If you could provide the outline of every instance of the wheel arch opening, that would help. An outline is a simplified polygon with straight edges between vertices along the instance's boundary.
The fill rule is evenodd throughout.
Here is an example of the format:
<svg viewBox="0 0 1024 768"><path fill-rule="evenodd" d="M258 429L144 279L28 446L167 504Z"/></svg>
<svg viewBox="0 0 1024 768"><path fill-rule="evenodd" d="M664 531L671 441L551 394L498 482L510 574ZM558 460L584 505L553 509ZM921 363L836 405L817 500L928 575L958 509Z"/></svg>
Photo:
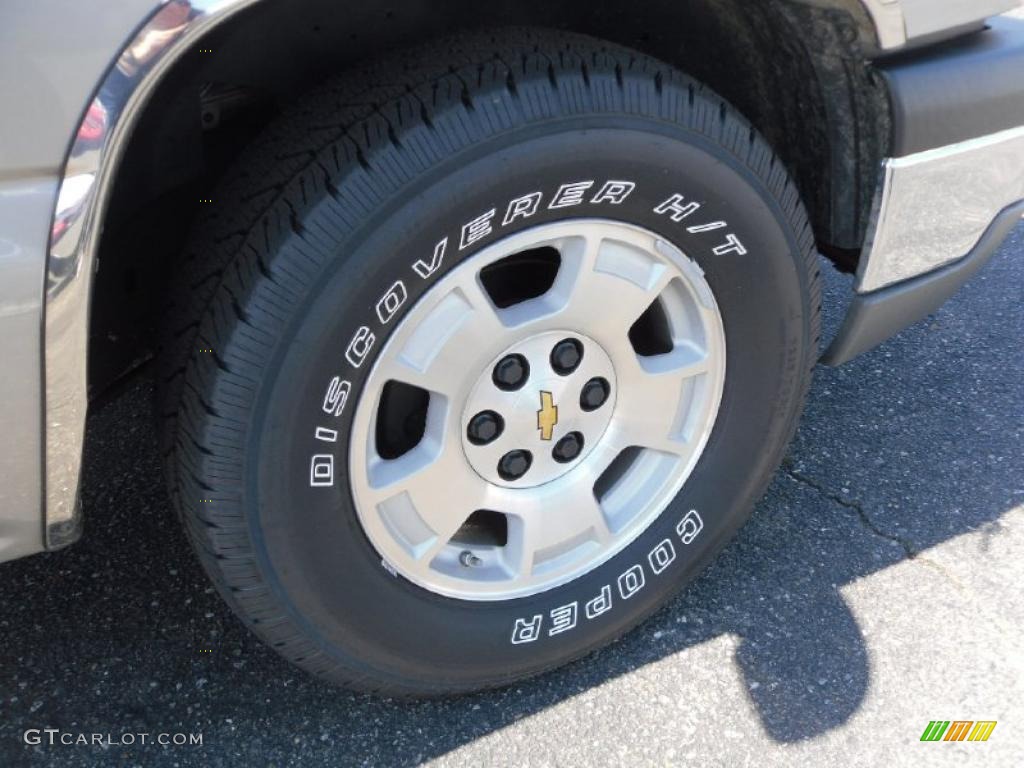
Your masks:
<svg viewBox="0 0 1024 768"><path fill-rule="evenodd" d="M203 207L216 206L216 183L241 149L291 100L321 79L385 52L468 30L529 26L570 30L623 44L662 59L697 78L734 104L768 140L795 179L808 210L820 249L850 267L855 264L887 135L884 93L859 52L863 21L848 9L787 2L748 3L741 0L683 0L676 2L586 4L577 0L556 4L533 0L484 4L455 0L440 7L417 0L397 0L388 4L351 5L343 14L328 0L295 0L287 4L257 3L211 30L169 67L136 123L118 167L103 224L93 296L89 352L90 390L97 393L154 353L165 287L194 220Z"/></svg>

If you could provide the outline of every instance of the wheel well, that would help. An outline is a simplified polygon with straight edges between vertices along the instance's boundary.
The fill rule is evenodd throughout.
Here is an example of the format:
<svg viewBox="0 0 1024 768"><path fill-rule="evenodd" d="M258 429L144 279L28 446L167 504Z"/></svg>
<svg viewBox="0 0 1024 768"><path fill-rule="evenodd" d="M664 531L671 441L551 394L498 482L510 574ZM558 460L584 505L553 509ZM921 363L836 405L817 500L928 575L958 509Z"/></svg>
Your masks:
<svg viewBox="0 0 1024 768"><path fill-rule="evenodd" d="M534 26L570 30L621 43L662 59L705 82L741 110L765 136L797 180L821 249L841 262L855 263L869 210L878 165L888 142L888 108L884 91L860 52L865 24L853 8L811 6L795 0L667 0L656 2L552 3L541 0L499 0L485 4L456 0L441 4L404 0L339 9L332 0L294 0L288 3L259 3L214 29L168 71L136 125L115 180L100 245L90 333L90 388L96 392L151 354L162 303L161 292L198 207L216 204L212 189L239 149L288 102L312 83L378 53L468 29Z"/></svg>

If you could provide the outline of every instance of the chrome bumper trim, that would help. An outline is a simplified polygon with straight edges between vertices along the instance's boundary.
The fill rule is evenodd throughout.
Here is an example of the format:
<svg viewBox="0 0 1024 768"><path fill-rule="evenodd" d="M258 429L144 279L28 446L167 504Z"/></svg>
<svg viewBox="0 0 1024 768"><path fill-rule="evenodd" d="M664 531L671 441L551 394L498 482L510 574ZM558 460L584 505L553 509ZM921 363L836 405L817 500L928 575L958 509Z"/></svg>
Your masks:
<svg viewBox="0 0 1024 768"><path fill-rule="evenodd" d="M47 548L57 548L76 540L80 526L78 495L87 403L87 347L92 276L96 267L96 254L102 222L116 170L140 112L166 71L207 31L258 0L170 0L159 7L124 48L108 72L81 121L66 162L52 222L44 297L45 463L44 516Z"/></svg>
<svg viewBox="0 0 1024 768"><path fill-rule="evenodd" d="M879 49L885 52L893 51L913 42L956 29L983 22L984 20L1020 7L1021 0L913 0L861 0L875 28Z"/></svg>
<svg viewBox="0 0 1024 768"><path fill-rule="evenodd" d="M903 10L898 0L862 0L875 28L879 48L884 51L896 49L904 45L907 41L906 25Z"/></svg>
<svg viewBox="0 0 1024 768"><path fill-rule="evenodd" d="M1024 126L956 144L885 161L857 277L856 292L867 293L927 273L956 261L972 250L1001 210L1024 198Z"/></svg>

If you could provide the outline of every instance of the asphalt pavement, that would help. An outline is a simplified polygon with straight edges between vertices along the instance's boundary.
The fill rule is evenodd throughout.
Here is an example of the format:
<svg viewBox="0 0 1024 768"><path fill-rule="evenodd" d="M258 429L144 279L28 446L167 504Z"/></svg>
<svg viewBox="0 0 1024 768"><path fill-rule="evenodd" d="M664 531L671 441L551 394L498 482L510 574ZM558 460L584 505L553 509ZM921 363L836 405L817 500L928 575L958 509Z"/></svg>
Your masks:
<svg viewBox="0 0 1024 768"><path fill-rule="evenodd" d="M293 669L250 635L215 595L193 556L166 499L150 419L151 382L144 373L93 410L85 458L85 539L67 550L0 565L0 765L450 765L891 765L1019 765L1024 763L1024 309L1024 225L981 274L937 314L844 368L818 369L803 422L788 456L750 522L703 576L648 622L611 647L554 673L509 689L450 700L407 703L345 693ZM46 727L77 734L202 734L202 745L48 745ZM934 720L997 720L988 742L922 743L921 733ZM851 279L826 268L826 328L834 331Z"/></svg>

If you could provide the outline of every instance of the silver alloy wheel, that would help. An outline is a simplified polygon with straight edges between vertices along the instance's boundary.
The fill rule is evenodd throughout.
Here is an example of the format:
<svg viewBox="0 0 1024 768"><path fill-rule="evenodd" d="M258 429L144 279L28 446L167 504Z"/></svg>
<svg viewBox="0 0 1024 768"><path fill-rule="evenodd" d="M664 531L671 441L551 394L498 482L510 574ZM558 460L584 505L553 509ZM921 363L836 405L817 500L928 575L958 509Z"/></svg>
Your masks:
<svg viewBox="0 0 1024 768"><path fill-rule="evenodd" d="M700 268L677 248L648 230L608 219L583 219L536 226L501 240L451 270L410 309L380 353L355 411L348 470L360 523L388 569L433 592L466 600L501 600L526 596L566 583L604 563L640 535L677 494L702 453L716 419L725 377L725 337L720 311ZM557 274L543 293L507 306L493 299L480 273L510 256L544 248L558 252ZM377 450L387 387L398 384L424 393L425 413L416 443L394 458ZM663 330L661 348L638 350L634 325L653 312ZM564 340L580 345L576 356L569 352L554 360L555 346ZM588 406L581 399L584 386L598 378L607 385L590 385ZM473 523L483 521L491 538L479 536ZM516 450L531 454L528 460L517 454L502 467L498 464ZM577 434L555 459L554 451L572 433Z"/></svg>

